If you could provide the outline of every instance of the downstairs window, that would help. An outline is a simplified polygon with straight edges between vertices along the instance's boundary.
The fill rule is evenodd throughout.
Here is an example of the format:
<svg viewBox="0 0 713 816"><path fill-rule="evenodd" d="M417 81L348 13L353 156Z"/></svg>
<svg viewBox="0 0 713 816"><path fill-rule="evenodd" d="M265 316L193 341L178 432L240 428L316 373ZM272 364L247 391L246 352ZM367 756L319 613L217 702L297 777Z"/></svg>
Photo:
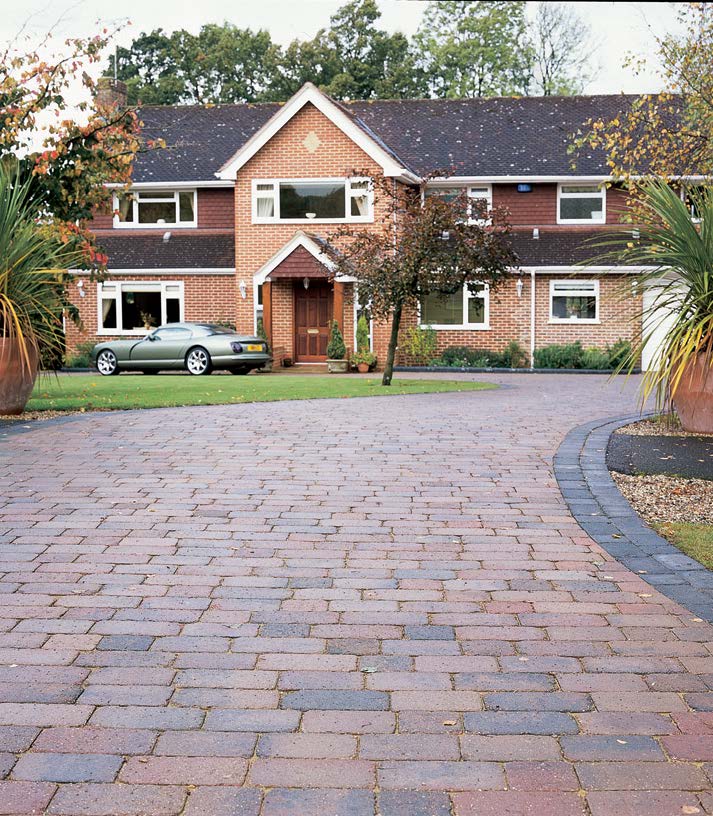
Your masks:
<svg viewBox="0 0 713 816"><path fill-rule="evenodd" d="M160 325L182 321L184 309L184 291L182 282L156 281L158 282L104 282L98 284L98 334L124 335L143 335Z"/></svg>
<svg viewBox="0 0 713 816"><path fill-rule="evenodd" d="M436 329L453 329L457 328L474 329L489 329L489 291L487 285L479 285L471 290L468 286L464 286L462 290L450 295L428 294L421 299L420 310L420 322L422 326L430 326Z"/></svg>
<svg viewBox="0 0 713 816"><path fill-rule="evenodd" d="M550 322L557 323L568 323L575 322L594 323L599 321L599 281L589 281L566 280L564 281L550 281Z"/></svg>

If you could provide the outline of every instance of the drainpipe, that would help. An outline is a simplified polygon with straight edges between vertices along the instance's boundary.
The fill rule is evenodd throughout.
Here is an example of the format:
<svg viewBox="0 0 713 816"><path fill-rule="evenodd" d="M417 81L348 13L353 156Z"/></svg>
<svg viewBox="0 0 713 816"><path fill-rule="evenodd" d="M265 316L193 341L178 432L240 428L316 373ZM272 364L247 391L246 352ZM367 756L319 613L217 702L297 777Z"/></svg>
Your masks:
<svg viewBox="0 0 713 816"><path fill-rule="evenodd" d="M534 369L535 339L535 328L536 324L535 315L535 269L530 269L530 285L531 289L530 296L530 366L531 370Z"/></svg>

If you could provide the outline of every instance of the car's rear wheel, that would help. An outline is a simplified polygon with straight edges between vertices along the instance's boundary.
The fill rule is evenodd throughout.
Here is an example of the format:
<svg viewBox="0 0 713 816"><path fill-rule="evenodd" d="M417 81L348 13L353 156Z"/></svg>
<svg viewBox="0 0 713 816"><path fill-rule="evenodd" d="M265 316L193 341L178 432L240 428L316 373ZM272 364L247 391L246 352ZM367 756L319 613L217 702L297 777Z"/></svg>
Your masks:
<svg viewBox="0 0 713 816"><path fill-rule="evenodd" d="M210 373L212 367L209 353L203 347L193 347L187 354L185 360L185 366L188 372L193 375L205 375Z"/></svg>
<svg viewBox="0 0 713 816"><path fill-rule="evenodd" d="M101 375L106 376L115 375L119 373L118 361L115 354L111 350L105 349L98 354L96 361L96 367Z"/></svg>

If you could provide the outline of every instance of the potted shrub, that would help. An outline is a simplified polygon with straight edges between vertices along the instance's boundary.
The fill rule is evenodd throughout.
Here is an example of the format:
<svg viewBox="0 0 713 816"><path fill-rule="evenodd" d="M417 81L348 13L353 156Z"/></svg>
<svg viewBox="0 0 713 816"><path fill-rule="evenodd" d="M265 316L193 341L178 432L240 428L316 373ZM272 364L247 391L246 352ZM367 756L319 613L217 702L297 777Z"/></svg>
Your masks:
<svg viewBox="0 0 713 816"><path fill-rule="evenodd" d="M363 313L357 321L356 336L356 352L351 360L352 364L356 367L359 373L366 373L375 367L377 360L376 356L370 351L369 336L369 325L366 317Z"/></svg>
<svg viewBox="0 0 713 816"><path fill-rule="evenodd" d="M22 182L17 174L0 165L0 384L0 414L18 414L23 411L36 379L40 354L51 356L61 352L62 336L56 328L66 306L65 293L66 267L80 265L81 254L60 242L50 227L39 223L36 208L30 197L32 179Z"/></svg>
<svg viewBox="0 0 713 816"><path fill-rule="evenodd" d="M267 353L271 353L269 342L262 317L259 317L257 323L257 331L256 333L259 338L264 341ZM271 360L256 371L268 373L272 371L273 360Z"/></svg>
<svg viewBox="0 0 713 816"><path fill-rule="evenodd" d="M377 360L376 356L369 350L365 350L363 351L357 351L353 356L351 360L352 364L356 367L359 373L367 373L375 367Z"/></svg>
<svg viewBox="0 0 713 816"><path fill-rule="evenodd" d="M346 373L348 369L348 362L346 359L346 348L343 337L336 320L333 320L330 328L330 334L327 349L327 363L329 373Z"/></svg>
<svg viewBox="0 0 713 816"><path fill-rule="evenodd" d="M652 306L642 312L645 330L616 370L633 370L638 364L642 350L652 339L657 328L665 328L663 340L657 351L657 366L646 371L643 379L642 400L655 393L658 409L663 410L673 405L685 430L713 435L713 273L713 189L691 191L687 202L663 180L645 181L641 186L641 221L638 240L632 240L630 231L608 239L606 245L620 248L613 254L627 265L640 266L647 270L639 279L643 286L655 286L659 293Z"/></svg>

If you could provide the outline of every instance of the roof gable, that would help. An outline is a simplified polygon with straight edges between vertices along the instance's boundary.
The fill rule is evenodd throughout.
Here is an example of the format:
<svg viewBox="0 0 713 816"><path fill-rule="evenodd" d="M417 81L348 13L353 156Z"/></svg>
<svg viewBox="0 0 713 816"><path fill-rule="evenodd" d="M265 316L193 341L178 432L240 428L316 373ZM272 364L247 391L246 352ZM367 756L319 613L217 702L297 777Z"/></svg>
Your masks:
<svg viewBox="0 0 713 816"><path fill-rule="evenodd" d="M240 147L237 151L220 169L215 175L220 179L235 180L237 172L293 118L306 105L310 103L381 167L385 176L402 178L409 181L416 181L417 177L403 165L394 154L365 127L361 126L354 117L344 108L337 104L311 83L307 83Z"/></svg>
<svg viewBox="0 0 713 816"><path fill-rule="evenodd" d="M300 230L254 274L254 283L261 284L267 280L272 272L299 248L306 250L311 256L325 268L329 274L334 273L335 265L327 252L330 245ZM353 278L339 275L335 279L341 282L353 281Z"/></svg>

